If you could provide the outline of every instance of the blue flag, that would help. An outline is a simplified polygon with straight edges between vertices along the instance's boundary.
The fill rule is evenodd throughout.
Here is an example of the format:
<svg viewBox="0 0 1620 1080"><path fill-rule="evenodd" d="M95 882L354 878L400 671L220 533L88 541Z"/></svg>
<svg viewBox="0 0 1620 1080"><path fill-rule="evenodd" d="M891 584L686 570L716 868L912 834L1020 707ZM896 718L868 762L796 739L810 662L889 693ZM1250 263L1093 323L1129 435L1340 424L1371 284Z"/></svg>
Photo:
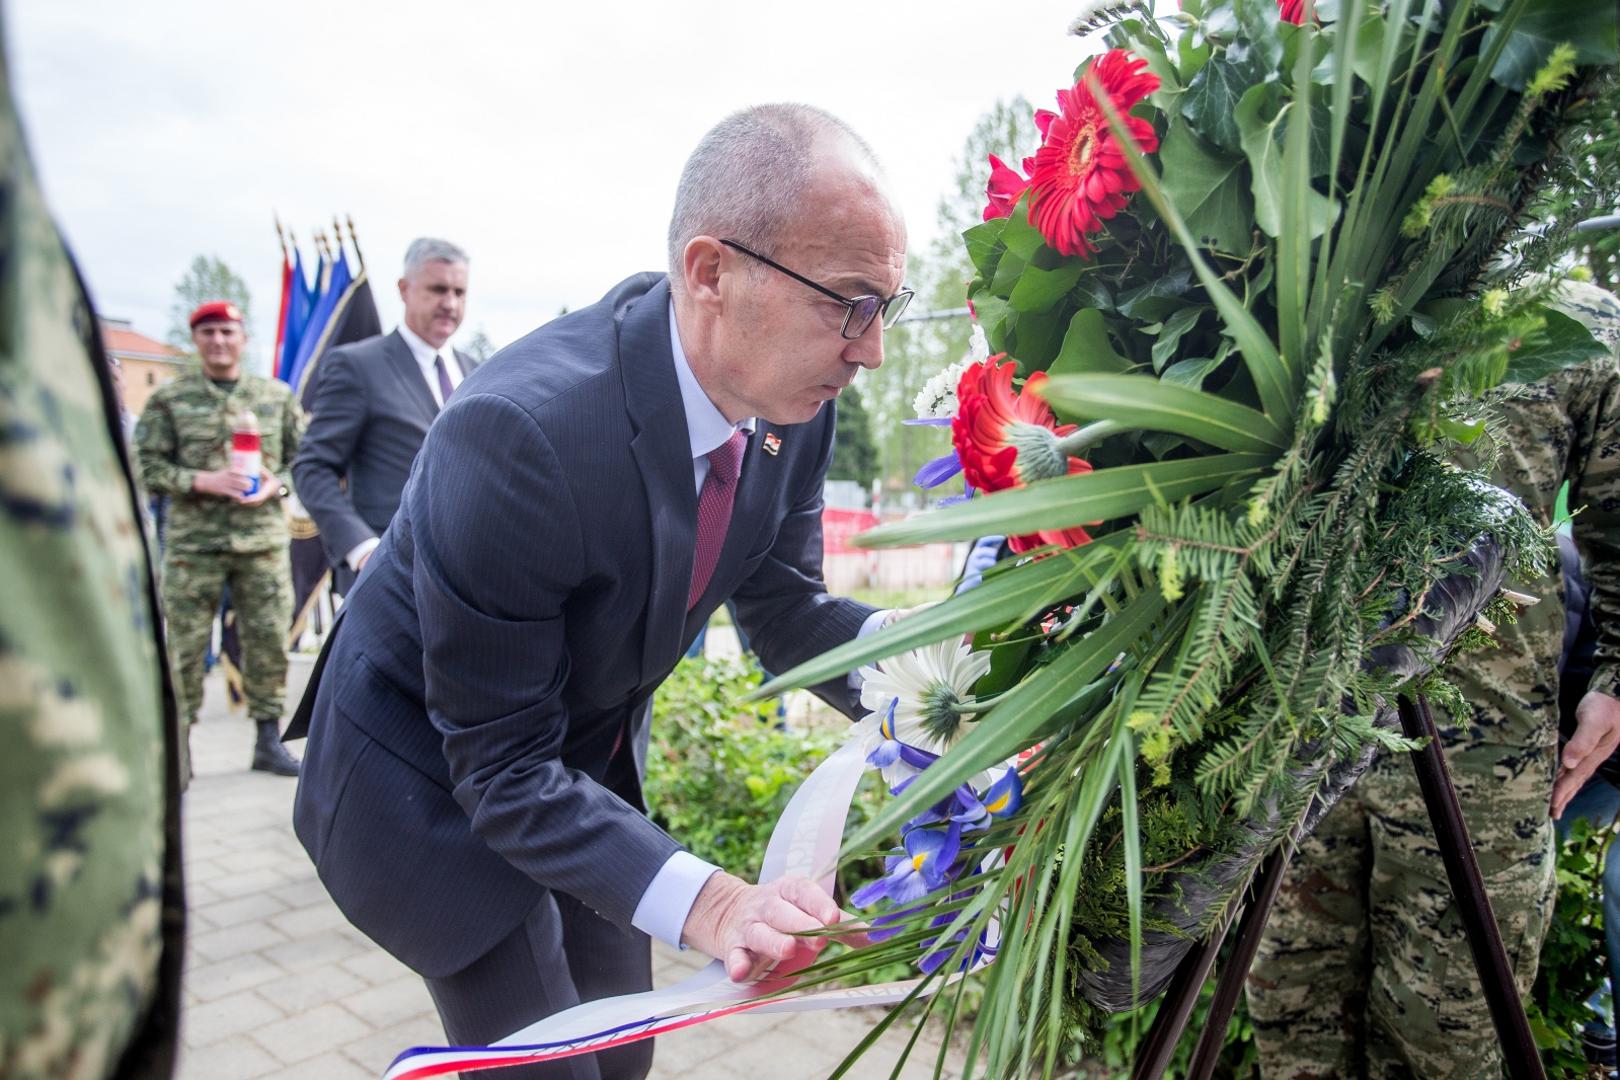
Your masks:
<svg viewBox="0 0 1620 1080"><path fill-rule="evenodd" d="M329 283L316 301L301 335L298 349L285 381L296 389L300 388L311 358L320 342L323 332L352 280L345 255L339 254L331 273Z"/></svg>
<svg viewBox="0 0 1620 1080"><path fill-rule="evenodd" d="M288 306L280 337L282 342L281 354L276 358L275 369L276 377L284 382L288 381L310 313L314 305L313 290L307 282L302 263L301 252L295 251L293 272Z"/></svg>

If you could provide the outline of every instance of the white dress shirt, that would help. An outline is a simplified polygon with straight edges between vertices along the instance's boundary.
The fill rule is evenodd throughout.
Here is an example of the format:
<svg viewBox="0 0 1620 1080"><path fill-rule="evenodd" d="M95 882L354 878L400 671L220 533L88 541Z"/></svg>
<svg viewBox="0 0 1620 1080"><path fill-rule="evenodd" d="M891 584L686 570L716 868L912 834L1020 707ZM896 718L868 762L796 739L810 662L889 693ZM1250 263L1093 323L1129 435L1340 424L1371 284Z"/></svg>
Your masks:
<svg viewBox="0 0 1620 1080"><path fill-rule="evenodd" d="M710 876L721 869L682 849L672 854L645 890L630 920L635 928L674 947L685 950L681 937L685 922L698 895ZM669 313L669 330L677 380L680 389L693 462L694 487L700 496L710 466L706 455L724 443L737 431L752 433L757 423L753 417L734 424L727 420L699 384L682 347L671 302ZM878 628L888 611L877 611L865 621L858 636L864 636ZM858 685L858 675L850 675L852 687Z"/></svg>
<svg viewBox="0 0 1620 1080"><path fill-rule="evenodd" d="M398 327L398 331L421 370L423 378L438 408L442 409L445 403L441 391L435 365L436 358L442 355L453 393L460 384L464 376L453 349L447 342L443 348L436 350L402 322ZM380 537L370 537L355 545L345 556L345 560L351 569L358 571L364 558L380 544Z"/></svg>

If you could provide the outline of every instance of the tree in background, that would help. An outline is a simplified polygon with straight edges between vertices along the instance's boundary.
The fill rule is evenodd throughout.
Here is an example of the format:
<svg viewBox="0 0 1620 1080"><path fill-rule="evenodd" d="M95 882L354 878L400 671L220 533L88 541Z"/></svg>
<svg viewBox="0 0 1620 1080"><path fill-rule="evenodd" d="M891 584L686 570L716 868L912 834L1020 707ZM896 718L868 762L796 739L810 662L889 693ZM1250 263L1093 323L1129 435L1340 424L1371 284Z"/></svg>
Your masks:
<svg viewBox="0 0 1620 1080"><path fill-rule="evenodd" d="M879 474L879 455L873 441L870 418L859 390L852 385L840 395L837 404L834 453L827 475L828 479L856 481L866 489Z"/></svg>
<svg viewBox="0 0 1620 1080"><path fill-rule="evenodd" d="M168 342L189 355L193 353L188 317L200 303L217 300L227 300L236 304L243 314L244 328L251 343L253 336L251 321L250 294L246 283L217 256L198 255L192 261L187 271L175 285Z"/></svg>
<svg viewBox="0 0 1620 1080"><path fill-rule="evenodd" d="M938 236L922 251L909 254L907 280L917 294L909 310L914 313L947 311L966 307L966 286L974 274L961 240L962 233L981 221L985 198L986 156L992 153L1016 166L1024 153L1039 143L1029 103L1021 97L995 103L974 125L955 164L953 182L937 205ZM913 400L925 381L946 364L966 354L972 322L966 317L905 322L885 335L885 364L866 378L864 401L879 460L873 475L881 475L888 490L909 490L915 470L950 447L945 429L905 426L901 421L914 416Z"/></svg>
<svg viewBox="0 0 1620 1080"><path fill-rule="evenodd" d="M496 352L496 347L481 325L459 350L481 363L486 360Z"/></svg>

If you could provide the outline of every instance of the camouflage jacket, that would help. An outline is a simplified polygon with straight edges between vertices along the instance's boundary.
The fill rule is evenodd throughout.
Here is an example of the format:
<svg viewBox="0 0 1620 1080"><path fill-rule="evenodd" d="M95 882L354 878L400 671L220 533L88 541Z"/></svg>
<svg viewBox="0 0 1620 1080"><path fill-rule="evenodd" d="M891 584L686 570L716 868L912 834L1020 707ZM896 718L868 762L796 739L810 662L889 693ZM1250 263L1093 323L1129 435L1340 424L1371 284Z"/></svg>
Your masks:
<svg viewBox="0 0 1620 1080"><path fill-rule="evenodd" d="M0 61L0 432L0 714L0 830L7 851L0 872L0 1075L12 1080L67 1077L159 1080L172 1074L178 1032L184 907L179 850L179 736L142 516L95 317L40 195Z"/></svg>
<svg viewBox="0 0 1620 1080"><path fill-rule="evenodd" d="M1540 521L1550 525L1559 490L1567 479L1574 539L1586 561L1598 641L1592 689L1620 697L1620 363L1611 355L1563 369L1531 385L1516 388L1500 410L1506 423L1493 480L1521 498ZM1523 747L1551 746L1556 742L1558 725L1558 662L1564 635L1564 586L1556 559L1547 575L1534 581L1509 582L1513 588L1542 598L1540 603L1521 612L1516 623L1497 628L1502 647L1460 657L1452 677L1480 710L1477 740Z"/></svg>
<svg viewBox="0 0 1620 1080"><path fill-rule="evenodd" d="M135 431L141 473L148 491L171 499L165 544L176 551L254 553L288 546L289 538L282 500L275 498L256 506L244 506L230 499L191 491L196 472L224 469L228 463L233 420L249 407L258 419L264 465L290 489L290 463L297 450L305 419L292 390L278 381L243 373L234 389L228 393L199 371L193 371L156 390L148 401Z"/></svg>

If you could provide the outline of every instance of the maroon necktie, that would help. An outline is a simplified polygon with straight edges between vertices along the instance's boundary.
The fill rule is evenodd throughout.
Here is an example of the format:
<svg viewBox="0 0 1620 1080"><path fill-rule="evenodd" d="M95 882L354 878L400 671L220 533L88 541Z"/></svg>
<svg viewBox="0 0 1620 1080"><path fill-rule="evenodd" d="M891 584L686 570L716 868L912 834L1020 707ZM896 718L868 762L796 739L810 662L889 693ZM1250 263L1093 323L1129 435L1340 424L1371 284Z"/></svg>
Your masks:
<svg viewBox="0 0 1620 1080"><path fill-rule="evenodd" d="M696 536L696 549L688 601L688 611L693 608L708 586L719 558L729 524L741 461L747 437L739 430L720 446L708 454L709 470L702 487L698 502Z"/></svg>
<svg viewBox="0 0 1620 1080"><path fill-rule="evenodd" d="M441 403L447 403L453 393L453 389L444 358L442 354L435 354L435 362L438 384L441 391Z"/></svg>

